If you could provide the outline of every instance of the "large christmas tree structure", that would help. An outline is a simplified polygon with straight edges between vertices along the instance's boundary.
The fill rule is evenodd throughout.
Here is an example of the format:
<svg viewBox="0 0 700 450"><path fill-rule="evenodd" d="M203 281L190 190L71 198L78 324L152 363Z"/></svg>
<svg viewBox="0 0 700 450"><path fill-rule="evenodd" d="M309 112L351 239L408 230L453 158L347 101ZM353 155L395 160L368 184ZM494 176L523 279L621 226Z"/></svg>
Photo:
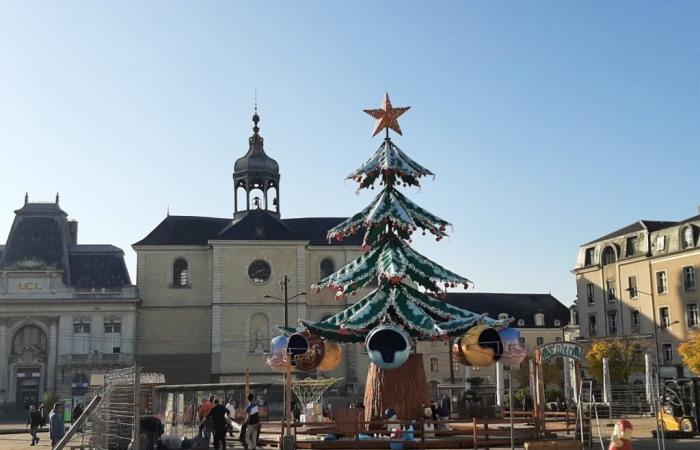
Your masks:
<svg viewBox="0 0 700 450"><path fill-rule="evenodd" d="M489 365L502 354L503 349L498 330L506 325L508 321L499 321L455 307L443 301L448 288L459 286L466 288L471 284L470 280L446 269L411 248L409 244L414 233L421 229L423 234L430 233L439 241L446 236L447 222L418 206L396 189L400 186L419 186L421 178L434 174L410 158L393 143L388 130L402 134L397 119L410 108L393 108L387 93L381 109L364 111L376 119L374 135L386 129L385 137L379 148L361 167L347 177L359 183L359 189L373 189L378 186L379 192L369 206L329 231L328 238L339 240L359 232L364 232L365 253L315 285L317 289L330 288L335 290L338 298L355 294L362 289L371 291L342 312L320 322L302 321L310 334L316 334L329 341L350 343L364 341L371 360L365 391L366 417L381 415L386 407L393 407L402 418L419 416L428 391L421 355L411 354L418 340L446 340L451 337L460 337L455 349L458 360L464 364Z"/></svg>

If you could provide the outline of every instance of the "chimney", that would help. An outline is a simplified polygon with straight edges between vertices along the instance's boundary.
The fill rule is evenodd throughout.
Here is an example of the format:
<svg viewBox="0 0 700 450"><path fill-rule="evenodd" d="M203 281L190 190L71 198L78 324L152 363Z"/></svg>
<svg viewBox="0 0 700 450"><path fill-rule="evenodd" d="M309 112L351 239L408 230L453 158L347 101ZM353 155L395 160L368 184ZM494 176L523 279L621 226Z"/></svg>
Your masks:
<svg viewBox="0 0 700 450"><path fill-rule="evenodd" d="M78 221L76 220L69 220L68 222L69 236L70 239L69 244L73 245L77 245L78 237Z"/></svg>

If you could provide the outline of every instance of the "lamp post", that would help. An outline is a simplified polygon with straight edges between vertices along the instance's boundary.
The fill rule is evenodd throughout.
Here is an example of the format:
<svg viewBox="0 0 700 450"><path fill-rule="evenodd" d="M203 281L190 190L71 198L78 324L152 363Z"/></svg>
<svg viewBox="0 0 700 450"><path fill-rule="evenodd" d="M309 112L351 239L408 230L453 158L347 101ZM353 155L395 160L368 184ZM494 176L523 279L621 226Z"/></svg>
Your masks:
<svg viewBox="0 0 700 450"><path fill-rule="evenodd" d="M287 357L287 363L285 369L284 404L284 410L286 436L283 436L280 446L281 449L294 448L294 439L291 433L291 419L290 415L291 403L291 356L288 352ZM288 309L289 301L306 294L305 292L301 292L289 298L288 291L289 278L286 274L280 283L280 287L284 294L282 298L264 294L264 298L274 299L284 302L284 324L285 328L289 328L288 317Z"/></svg>
<svg viewBox="0 0 700 450"><path fill-rule="evenodd" d="M278 300L284 302L284 324L285 328L288 328L288 307L289 301L306 294L305 292L298 293L290 298L288 296L288 287L289 279L287 275L284 275L283 279L280 283L280 287L284 294L284 298L280 298L269 295L264 295L264 298L268 298Z"/></svg>

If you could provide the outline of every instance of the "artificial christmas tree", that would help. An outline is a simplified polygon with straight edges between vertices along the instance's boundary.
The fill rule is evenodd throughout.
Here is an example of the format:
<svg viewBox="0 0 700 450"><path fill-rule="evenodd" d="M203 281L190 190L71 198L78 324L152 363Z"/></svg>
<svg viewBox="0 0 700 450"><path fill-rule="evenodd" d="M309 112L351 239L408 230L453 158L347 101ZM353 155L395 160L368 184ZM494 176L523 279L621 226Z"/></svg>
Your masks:
<svg viewBox="0 0 700 450"><path fill-rule="evenodd" d="M397 119L410 108L393 108L387 93L381 109L365 111L377 120L373 135L386 129L386 135L380 147L365 164L347 177L359 182L359 189L374 189L377 184L381 190L370 205L328 232L328 238L339 240L358 232L364 232L365 253L315 285L315 289L332 288L339 299L365 288L373 289L342 312L320 322L302 321L307 330L329 340L339 342L366 342L367 351L372 361L365 387L366 418L381 415L387 407L392 407L404 418L420 416L428 395L426 379L420 355L409 355L417 340L440 340L462 335L470 329L479 329L478 333L459 348L480 354L473 361L496 360L503 351L496 330L506 325L508 321L499 321L452 306L443 301L447 288L458 286L469 287L471 281L444 268L412 249L409 244L413 233L421 229L423 234L430 233L439 241L446 236L447 222L413 203L396 189L400 186L419 186L420 178L434 175L401 151L389 137L389 128L402 135Z"/></svg>

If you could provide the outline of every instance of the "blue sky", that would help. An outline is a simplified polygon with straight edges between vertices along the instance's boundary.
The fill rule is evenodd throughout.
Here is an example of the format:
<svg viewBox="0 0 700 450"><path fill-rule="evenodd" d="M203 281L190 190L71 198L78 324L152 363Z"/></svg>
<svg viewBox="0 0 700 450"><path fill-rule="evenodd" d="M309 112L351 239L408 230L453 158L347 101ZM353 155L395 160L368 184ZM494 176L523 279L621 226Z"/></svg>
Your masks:
<svg viewBox="0 0 700 450"><path fill-rule="evenodd" d="M135 256L130 247L162 220L169 205L172 214L230 217L233 206L231 174L234 161L247 150L254 89L257 85L266 149L281 165L281 207L284 217L351 215L370 201L371 194L355 195L355 185L342 179L376 150L381 138L371 138L372 119L360 110L379 106L383 93L388 90L395 106L412 105L400 122L405 135L394 140L406 152L438 175L408 197L454 224L454 233L448 242L417 238L416 247L442 264L474 280L478 291L551 292L568 305L576 295L572 269L579 245L638 219L682 219L696 214L700 198L697 176L700 159L700 2L487 1L395 2L228 1L66 2L0 1L0 162L2 169L0 204L0 241L5 238L26 190L32 200L50 200L59 190L63 209L80 221L81 243L112 243L124 248L135 280Z"/></svg>

